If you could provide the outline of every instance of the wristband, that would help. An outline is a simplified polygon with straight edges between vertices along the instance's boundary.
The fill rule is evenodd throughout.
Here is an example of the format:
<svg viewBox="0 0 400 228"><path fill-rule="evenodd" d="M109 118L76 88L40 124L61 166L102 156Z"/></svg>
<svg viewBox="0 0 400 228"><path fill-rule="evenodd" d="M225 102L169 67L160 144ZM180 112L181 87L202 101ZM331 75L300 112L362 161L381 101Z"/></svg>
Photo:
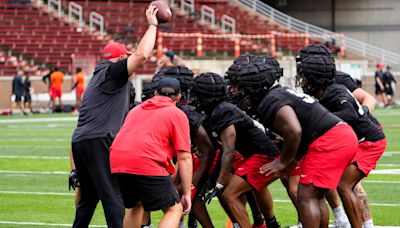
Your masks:
<svg viewBox="0 0 400 228"><path fill-rule="evenodd" d="M154 23L149 23L149 26L154 25L152 26L158 27L158 25Z"/></svg>

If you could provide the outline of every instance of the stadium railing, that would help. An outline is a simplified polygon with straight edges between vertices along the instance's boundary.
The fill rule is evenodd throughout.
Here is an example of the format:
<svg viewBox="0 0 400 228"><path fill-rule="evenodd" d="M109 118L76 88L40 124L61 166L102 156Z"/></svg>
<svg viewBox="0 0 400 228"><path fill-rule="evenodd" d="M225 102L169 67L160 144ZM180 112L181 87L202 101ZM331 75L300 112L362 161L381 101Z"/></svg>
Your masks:
<svg viewBox="0 0 400 228"><path fill-rule="evenodd" d="M319 35L323 37L327 37L326 40L330 40L334 37L340 38L340 34L318 27L292 17L284 13L279 11L268 5L258 0L239 0L239 2L266 16L272 20L286 27L290 30L295 31L301 33L305 33ZM400 54L395 53L366 43L346 36L344 38L344 46L346 50L349 50L354 53L368 58L372 58L393 66L400 67Z"/></svg>

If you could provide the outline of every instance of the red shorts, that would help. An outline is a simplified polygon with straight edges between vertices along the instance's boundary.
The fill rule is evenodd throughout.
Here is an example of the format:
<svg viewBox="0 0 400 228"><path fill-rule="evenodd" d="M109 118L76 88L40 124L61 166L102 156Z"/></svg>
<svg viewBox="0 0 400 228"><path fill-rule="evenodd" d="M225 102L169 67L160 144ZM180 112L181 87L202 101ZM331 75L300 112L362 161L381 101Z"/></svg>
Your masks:
<svg viewBox="0 0 400 228"><path fill-rule="evenodd" d="M75 91L76 92L76 96L82 96L83 92L84 92L84 88L81 88L77 87Z"/></svg>
<svg viewBox="0 0 400 228"><path fill-rule="evenodd" d="M200 166L201 162L201 158L200 158L194 153L192 153L193 171L193 173L197 171ZM212 164L207 174L210 175L212 174L215 169L216 165L217 165L220 151L218 149L215 153L215 156Z"/></svg>
<svg viewBox="0 0 400 228"><path fill-rule="evenodd" d="M303 157L302 170L300 177L300 183L308 185L311 184L314 186L327 189L336 189L345 170L355 156L358 146L357 136L349 125L345 124L340 124L332 128L311 143L307 150L307 154Z"/></svg>
<svg viewBox="0 0 400 228"><path fill-rule="evenodd" d="M247 159L244 157L239 153L235 153L233 157L232 169L235 171L244 163Z"/></svg>
<svg viewBox="0 0 400 228"><path fill-rule="evenodd" d="M289 171L288 176L300 176L302 171L302 162L304 161L303 157L300 161L298 161L295 168Z"/></svg>
<svg viewBox="0 0 400 228"><path fill-rule="evenodd" d="M52 88L54 87L50 88L50 96L51 98L55 98L60 97L60 99L62 95L62 91L61 88Z"/></svg>
<svg viewBox="0 0 400 228"><path fill-rule="evenodd" d="M244 160L246 161L244 161L237 169L235 173L237 175L241 177L256 190L258 191L259 190L263 187L271 183L278 178L273 175L268 176L264 176L266 175L260 173L260 168L264 165L273 161L277 159L280 159L280 155L275 157L276 158L270 158L269 156L261 154L255 154Z"/></svg>
<svg viewBox="0 0 400 228"><path fill-rule="evenodd" d="M386 138L383 139L375 142L365 141L360 143L355 157L354 158L352 162L356 162L357 164L358 169L363 172L367 177L371 170L376 168L376 166L377 162L384 152L386 148Z"/></svg>

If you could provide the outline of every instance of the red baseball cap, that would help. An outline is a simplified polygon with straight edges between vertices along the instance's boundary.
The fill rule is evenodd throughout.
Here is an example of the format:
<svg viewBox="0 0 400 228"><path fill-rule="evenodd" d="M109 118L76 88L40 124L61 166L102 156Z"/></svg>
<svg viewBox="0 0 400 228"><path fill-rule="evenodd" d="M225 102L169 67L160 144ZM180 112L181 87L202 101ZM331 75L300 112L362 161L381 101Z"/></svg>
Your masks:
<svg viewBox="0 0 400 228"><path fill-rule="evenodd" d="M122 55L127 54L129 55L132 54L131 52L127 51L127 50L123 44L116 42L109 42L103 49L102 54L102 58L105 59L111 59L119 57Z"/></svg>

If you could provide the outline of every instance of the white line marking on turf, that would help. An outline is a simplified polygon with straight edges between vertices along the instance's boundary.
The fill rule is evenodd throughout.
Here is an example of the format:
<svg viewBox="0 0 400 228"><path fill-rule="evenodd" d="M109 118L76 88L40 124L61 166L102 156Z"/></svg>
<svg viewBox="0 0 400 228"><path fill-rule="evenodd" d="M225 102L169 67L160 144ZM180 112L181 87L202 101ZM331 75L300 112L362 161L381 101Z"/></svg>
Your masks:
<svg viewBox="0 0 400 228"><path fill-rule="evenodd" d="M0 158L15 159L61 159L66 160L64 159L69 159L69 157L65 156L23 156L7 155L0 155Z"/></svg>
<svg viewBox="0 0 400 228"><path fill-rule="evenodd" d="M400 169L388 169L386 170L373 170L372 169L371 174L385 174L400 175Z"/></svg>
<svg viewBox="0 0 400 228"><path fill-rule="evenodd" d="M30 195L52 195L56 196L60 195L63 196L76 195L73 193L55 192L32 192L16 191L0 191L0 194L13 194Z"/></svg>
<svg viewBox="0 0 400 228"><path fill-rule="evenodd" d="M16 191L0 191L0 194L13 194L32 195L47 195L60 196L58 195L65 196L74 195L74 193L55 192L34 192ZM400 204L395 204L377 203L371 203L371 205L376 206L396 207L400 207ZM292 203L291 200L285 200L275 199L274 202L285 203ZM217 198L213 198L213 200L218 200Z"/></svg>
<svg viewBox="0 0 400 228"><path fill-rule="evenodd" d="M51 223L33 222L25 222L7 221L0 221L0 224L18 225L39 226L47 226L64 227L72 227L72 224L63 224ZM108 227L105 225L91 225L88 227ZM376 225L375 227L377 227Z"/></svg>
<svg viewBox="0 0 400 228"><path fill-rule="evenodd" d="M36 175L36 174L53 175L62 175L69 174L69 172L59 171L20 171L4 170L0 170L0 173L13 174L32 174Z"/></svg>
<svg viewBox="0 0 400 228"><path fill-rule="evenodd" d="M10 119L0 120L0 124L5 123L22 123L35 122L33 123L42 122L62 122L77 121L78 117L61 117L57 118L42 118L24 119Z"/></svg>
<svg viewBox="0 0 400 228"><path fill-rule="evenodd" d="M54 138L36 137L38 138L0 138L0 141L3 142L8 142L31 141L38 142L36 141L54 142L63 142L68 141L68 143L71 139L71 137L67 137L61 138L60 137Z"/></svg>
<svg viewBox="0 0 400 228"><path fill-rule="evenodd" d="M56 148L68 148L68 146L53 146L37 145L0 145L0 148L30 148L28 149L35 148L40 148L38 149L47 148L53 149Z"/></svg>
<svg viewBox="0 0 400 228"><path fill-rule="evenodd" d="M400 184L400 181L391 181L375 180L366 180L362 182L365 183L379 183L394 184Z"/></svg>

